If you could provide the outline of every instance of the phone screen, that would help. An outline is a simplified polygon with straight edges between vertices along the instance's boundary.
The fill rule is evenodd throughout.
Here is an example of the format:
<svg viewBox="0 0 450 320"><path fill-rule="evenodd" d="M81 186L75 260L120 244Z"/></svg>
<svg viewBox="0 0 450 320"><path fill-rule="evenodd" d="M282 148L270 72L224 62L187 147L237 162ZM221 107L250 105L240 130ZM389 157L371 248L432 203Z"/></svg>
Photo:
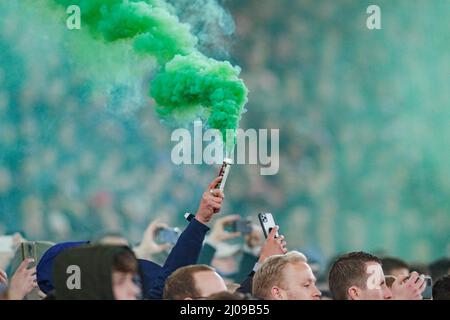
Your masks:
<svg viewBox="0 0 450 320"><path fill-rule="evenodd" d="M159 231L157 231L156 237L156 241L161 244L168 243L174 245L178 240L180 233L178 229L176 228L170 229L172 228L165 228L163 229L159 229Z"/></svg>
<svg viewBox="0 0 450 320"><path fill-rule="evenodd" d="M28 267L29 269L35 266L36 266L37 259L36 244L35 242L23 242L20 244L21 248L22 260L28 259L29 258L34 259L34 262L29 264Z"/></svg>
<svg viewBox="0 0 450 320"><path fill-rule="evenodd" d="M426 283L426 287L422 294L423 299L430 300L428 299L432 299L432 281L431 277L427 276L425 278Z"/></svg>
<svg viewBox="0 0 450 320"><path fill-rule="evenodd" d="M232 232L239 232L243 234L250 234L252 231L252 224L250 220L244 219L242 220L238 220L233 222L232 225Z"/></svg>

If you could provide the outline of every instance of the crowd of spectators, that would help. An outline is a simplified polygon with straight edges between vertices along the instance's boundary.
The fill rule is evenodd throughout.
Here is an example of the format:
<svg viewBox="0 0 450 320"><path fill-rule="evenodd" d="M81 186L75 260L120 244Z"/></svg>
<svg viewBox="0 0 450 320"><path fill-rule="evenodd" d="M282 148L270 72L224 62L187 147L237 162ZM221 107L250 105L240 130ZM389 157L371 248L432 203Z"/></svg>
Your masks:
<svg viewBox="0 0 450 320"><path fill-rule="evenodd" d="M429 34L425 25L432 25L436 31L445 28L444 8L421 5L421 15L417 18L404 0L389 5L397 15L385 17L383 30L376 34L365 29L365 8L356 0L339 5L334 1L249 1L232 1L228 4L237 26L235 44L229 48L232 61L242 67L242 76L250 90L249 102L241 123L242 128L280 128L280 172L274 176L260 176L257 166L233 165L226 188L227 200L222 211L252 217L261 211L272 211L293 247L304 253L310 266L318 265L317 279L326 279L326 262L337 253L366 248L382 256L389 254L399 256L412 264L425 263L449 254L450 204L449 169L450 154L444 140L449 132L449 92L446 88L449 65L436 48L448 46L438 35L426 45ZM20 16L2 3L0 26L0 234L9 235L19 231L18 239L49 240L55 243L100 238L103 232L125 233L130 244L139 244L149 221L158 218L170 225L183 225L183 212L194 210L202 189L219 168L204 165L176 166L170 162L170 127L158 120L149 99L136 109L128 106L126 85L102 91L74 67L66 50L70 44L61 31L53 38L39 31L54 27L49 21L47 27L30 11L22 10ZM215 267L221 277L237 283L244 281L248 270L240 270L246 254L257 252L250 238L240 241L236 238L229 246L221 246L212 260L202 252L198 259ZM164 263L166 255L160 252L152 259ZM27 278L22 265L15 278ZM214 246L216 231L204 244Z"/></svg>

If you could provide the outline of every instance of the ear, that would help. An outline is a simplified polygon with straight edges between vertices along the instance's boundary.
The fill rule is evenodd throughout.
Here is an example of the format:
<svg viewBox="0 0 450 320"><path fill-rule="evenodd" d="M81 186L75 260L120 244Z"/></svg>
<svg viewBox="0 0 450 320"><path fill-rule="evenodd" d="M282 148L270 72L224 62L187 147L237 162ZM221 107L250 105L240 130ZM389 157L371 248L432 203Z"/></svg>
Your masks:
<svg viewBox="0 0 450 320"><path fill-rule="evenodd" d="M276 286L273 286L271 289L271 298L274 300L286 300L285 294L283 289L280 288Z"/></svg>
<svg viewBox="0 0 450 320"><path fill-rule="evenodd" d="M347 293L349 301L350 300L360 300L361 298L361 292L359 288L355 286L351 286L348 290Z"/></svg>

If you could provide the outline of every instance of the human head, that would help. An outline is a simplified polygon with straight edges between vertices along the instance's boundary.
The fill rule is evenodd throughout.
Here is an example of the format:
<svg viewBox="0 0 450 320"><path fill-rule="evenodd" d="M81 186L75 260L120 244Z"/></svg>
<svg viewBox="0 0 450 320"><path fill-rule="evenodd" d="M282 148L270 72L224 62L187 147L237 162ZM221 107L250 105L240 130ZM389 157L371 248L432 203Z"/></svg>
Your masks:
<svg viewBox="0 0 450 320"><path fill-rule="evenodd" d="M112 284L113 292L115 300L136 300L140 292L140 288L136 284L134 281L136 276L138 272L138 262L134 254L131 250L126 250L116 254L114 257L112 268Z"/></svg>
<svg viewBox="0 0 450 320"><path fill-rule="evenodd" d="M381 258L382 264L382 268L385 275L391 275L396 277L397 278L401 276L408 276L409 274L409 267L407 263L397 258L393 257L386 257L382 259Z"/></svg>
<svg viewBox="0 0 450 320"><path fill-rule="evenodd" d="M224 281L217 273L214 269L206 265L190 265L178 269L167 278L165 285L163 296L164 299L175 300L181 300L205 298L213 294L225 291L228 291Z"/></svg>
<svg viewBox="0 0 450 320"><path fill-rule="evenodd" d="M53 279L55 290L55 297L59 300L122 300L126 299L131 300L137 299L139 295L140 289L133 281L138 272L138 265L136 257L130 248L121 246L94 245L84 245L67 249L59 254L55 259L53 270Z"/></svg>
<svg viewBox="0 0 450 320"><path fill-rule="evenodd" d="M316 279L310 267L307 262L307 258L301 253L296 251L292 251L285 254L272 256L266 259L255 274L253 280L253 295L256 297L269 300L316 300L320 299L321 294L316 285Z"/></svg>
<svg viewBox="0 0 450 320"><path fill-rule="evenodd" d="M446 258L441 258L431 263L429 267L431 277L432 277L433 281L436 281L445 276L450 274L450 259Z"/></svg>
<svg viewBox="0 0 450 320"><path fill-rule="evenodd" d="M384 274L381 265L381 260L375 256L365 252L352 252L339 257L334 263L331 268L329 276L329 287L334 299L339 300L375 300L392 299L392 294L390 290L386 285Z"/></svg>
<svg viewBox="0 0 450 320"><path fill-rule="evenodd" d="M436 281L434 285L433 284L432 295L434 300L450 300L450 275L448 275L443 277Z"/></svg>

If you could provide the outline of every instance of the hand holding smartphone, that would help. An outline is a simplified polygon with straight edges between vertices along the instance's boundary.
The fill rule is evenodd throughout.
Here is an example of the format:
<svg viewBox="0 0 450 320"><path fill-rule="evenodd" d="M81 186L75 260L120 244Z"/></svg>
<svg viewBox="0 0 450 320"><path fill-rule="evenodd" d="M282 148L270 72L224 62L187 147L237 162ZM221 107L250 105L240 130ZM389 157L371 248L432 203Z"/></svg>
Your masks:
<svg viewBox="0 0 450 320"><path fill-rule="evenodd" d="M267 238L272 229L276 226L273 216L271 213L259 213L258 216L258 218L262 227L264 234L265 238ZM275 237L278 238L279 236L278 232L277 230Z"/></svg>
<svg viewBox="0 0 450 320"><path fill-rule="evenodd" d="M239 219L241 220L236 220L231 223L230 226L231 232L239 232L244 235L249 234L253 231L252 224L251 220L247 219Z"/></svg>
<svg viewBox="0 0 450 320"><path fill-rule="evenodd" d="M423 292L422 293L422 297L425 301L426 300L432 299L432 278L429 276L421 275L415 282L417 283L421 277L424 279L425 283L425 288ZM409 276L402 281L405 282L412 276Z"/></svg>
<svg viewBox="0 0 450 320"><path fill-rule="evenodd" d="M164 244L167 243L171 245L175 245L178 240L179 237L181 232L178 228L161 228L157 230L155 234L156 238L156 242L160 244Z"/></svg>
<svg viewBox="0 0 450 320"><path fill-rule="evenodd" d="M425 288L421 295L422 295L422 299L427 300L433 299L432 298L432 279L430 276L422 275L415 281L416 283L420 280L419 279L423 278L425 282ZM404 283L410 279L411 275L409 275L403 280L403 284Z"/></svg>

